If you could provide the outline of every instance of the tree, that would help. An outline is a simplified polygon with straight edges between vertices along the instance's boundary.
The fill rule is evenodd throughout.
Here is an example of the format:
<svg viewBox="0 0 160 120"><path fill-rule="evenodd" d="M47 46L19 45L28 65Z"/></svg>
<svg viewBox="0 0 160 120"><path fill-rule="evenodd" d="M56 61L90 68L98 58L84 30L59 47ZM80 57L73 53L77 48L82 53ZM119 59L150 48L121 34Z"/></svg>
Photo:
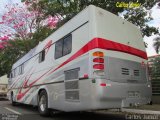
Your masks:
<svg viewBox="0 0 160 120"><path fill-rule="evenodd" d="M2 21L0 23L0 76L5 74L9 72L10 71L13 64L31 49L35 47L39 42L43 40L51 34L54 30L58 21L57 17L48 16L46 17L38 11L34 10L28 10L29 6L23 5L25 6L22 6L18 4L14 4L10 5L6 5L6 11L2 17Z"/></svg>
<svg viewBox="0 0 160 120"><path fill-rule="evenodd" d="M7 45L2 49L0 51L0 76L1 76L7 73L11 70L12 65L19 59L23 56L33 48L40 42L38 41L42 41L52 33L54 29L53 30L47 27L42 27L40 28L36 31L34 33L32 37L32 39L24 40L18 39L18 38L14 40L11 40L7 41Z"/></svg>
<svg viewBox="0 0 160 120"><path fill-rule="evenodd" d="M125 11L124 18L125 19L131 22L136 25L141 29L143 37L144 36L150 36L158 33L158 29L154 28L156 27L151 27L147 25L147 21L148 22L153 19L152 18L150 14L150 9L160 0L149 1L151 0L144 0L138 1L140 4L141 2L141 6L137 8L130 8L116 7L116 3L122 1L112 0L39 0L35 2L31 2L29 1L31 0L22 0L26 2L30 2L30 3L32 8L37 8L46 16L50 15L53 16L59 15L63 17L63 19L61 22L62 24L66 22L82 10L87 6L91 4L102 8L113 13L117 15L122 12ZM137 2L137 1L137 0L124 0L121 2Z"/></svg>
<svg viewBox="0 0 160 120"><path fill-rule="evenodd" d="M34 29L36 29L37 24L40 24L36 22L37 16L38 13L35 11L29 11L27 10L27 6L22 6L17 3L16 4L6 5L6 11L8 11L4 13L2 17L1 26L0 25L1 29L1 36L3 35L4 37L4 35L8 37L8 39L13 39L11 38L17 37L15 38L25 39L29 37L30 37L29 33L32 33Z"/></svg>
<svg viewBox="0 0 160 120"><path fill-rule="evenodd" d="M18 58L24 54L26 50L24 46L25 46L24 43L25 42L21 40L17 40L15 41L8 41L8 45L9 45L11 46L6 46L5 48L0 51L0 76L5 74L9 72L11 69L11 67L16 60L18 60Z"/></svg>
<svg viewBox="0 0 160 120"><path fill-rule="evenodd" d="M160 51L160 37L156 37L155 39L154 37L154 44L153 42L154 50L155 48L157 55Z"/></svg>
<svg viewBox="0 0 160 120"><path fill-rule="evenodd" d="M2 19L0 23L0 49L2 49L6 46L3 46L6 41L11 40L18 39L25 40L32 39L33 36L32 36L34 32L35 32L43 27L47 27L50 29L54 29L59 19L56 17L49 16L45 17L44 16L38 9L30 9L30 5L25 3L25 4L20 5L22 4L15 3L17 4L6 5L6 12L2 15Z"/></svg>
<svg viewBox="0 0 160 120"><path fill-rule="evenodd" d="M152 59L153 64L151 68L151 75L152 79L160 79L160 57L156 57L153 61Z"/></svg>
<svg viewBox="0 0 160 120"><path fill-rule="evenodd" d="M50 16L44 17L44 14L35 9L29 9L29 5L25 4L22 5L17 3L16 4L6 5L6 11L2 16L2 20L0 23L0 40L5 42L9 40L19 39L24 40L32 39L33 36L32 36L34 32L43 27L50 27L48 28L53 29L55 28L59 18ZM2 49L5 47L3 42L0 42L0 49Z"/></svg>

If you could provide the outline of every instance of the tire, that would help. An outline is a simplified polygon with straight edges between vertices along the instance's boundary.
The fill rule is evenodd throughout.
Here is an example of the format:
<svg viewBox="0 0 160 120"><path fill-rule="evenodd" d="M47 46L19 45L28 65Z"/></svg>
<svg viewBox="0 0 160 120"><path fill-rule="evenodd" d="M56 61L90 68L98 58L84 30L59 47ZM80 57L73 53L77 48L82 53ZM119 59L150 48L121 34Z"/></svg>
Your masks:
<svg viewBox="0 0 160 120"><path fill-rule="evenodd" d="M11 93L11 103L13 107L14 105L15 107L16 103L13 99L13 93Z"/></svg>
<svg viewBox="0 0 160 120"><path fill-rule="evenodd" d="M38 102L38 110L41 116L49 116L50 114L50 112L48 108L48 98L47 94L45 90L44 90L40 92Z"/></svg>
<svg viewBox="0 0 160 120"><path fill-rule="evenodd" d="M151 100L149 103L149 105L152 105L153 104Z"/></svg>

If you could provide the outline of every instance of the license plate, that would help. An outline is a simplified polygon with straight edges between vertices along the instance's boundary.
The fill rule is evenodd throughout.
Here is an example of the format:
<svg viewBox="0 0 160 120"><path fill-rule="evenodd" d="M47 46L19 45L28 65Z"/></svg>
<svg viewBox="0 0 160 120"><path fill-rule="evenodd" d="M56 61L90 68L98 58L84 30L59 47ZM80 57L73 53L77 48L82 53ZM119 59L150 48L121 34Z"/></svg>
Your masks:
<svg viewBox="0 0 160 120"><path fill-rule="evenodd" d="M140 92L138 91L128 91L128 97L131 98L140 98Z"/></svg>

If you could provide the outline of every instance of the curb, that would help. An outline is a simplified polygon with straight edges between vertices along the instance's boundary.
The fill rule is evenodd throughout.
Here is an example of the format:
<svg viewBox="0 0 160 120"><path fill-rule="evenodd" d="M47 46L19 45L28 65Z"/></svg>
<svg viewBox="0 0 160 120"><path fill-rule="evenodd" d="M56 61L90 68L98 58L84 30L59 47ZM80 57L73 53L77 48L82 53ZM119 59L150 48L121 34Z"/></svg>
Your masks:
<svg viewBox="0 0 160 120"><path fill-rule="evenodd" d="M148 110L144 110L130 109L122 108L121 111L124 112L136 113L141 114L155 114L160 115L160 111L154 111Z"/></svg>

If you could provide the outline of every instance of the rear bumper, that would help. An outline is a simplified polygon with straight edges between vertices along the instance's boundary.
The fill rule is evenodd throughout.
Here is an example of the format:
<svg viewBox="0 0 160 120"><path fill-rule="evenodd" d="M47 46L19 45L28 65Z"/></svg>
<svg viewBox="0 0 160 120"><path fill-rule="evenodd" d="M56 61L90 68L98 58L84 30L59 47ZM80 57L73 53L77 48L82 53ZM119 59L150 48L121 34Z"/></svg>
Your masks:
<svg viewBox="0 0 160 120"><path fill-rule="evenodd" d="M96 80L97 82L97 95L99 100L101 104L101 106L105 106L107 108L119 108L123 107L138 106L140 105L149 103L151 100L152 90L151 92L151 87L150 83L138 84L140 83L121 83L115 82L108 80L102 79ZM105 86L100 86L101 83L105 83L107 85ZM133 93L133 95L130 95L130 93ZM138 95L135 94L139 93L138 94Z"/></svg>

